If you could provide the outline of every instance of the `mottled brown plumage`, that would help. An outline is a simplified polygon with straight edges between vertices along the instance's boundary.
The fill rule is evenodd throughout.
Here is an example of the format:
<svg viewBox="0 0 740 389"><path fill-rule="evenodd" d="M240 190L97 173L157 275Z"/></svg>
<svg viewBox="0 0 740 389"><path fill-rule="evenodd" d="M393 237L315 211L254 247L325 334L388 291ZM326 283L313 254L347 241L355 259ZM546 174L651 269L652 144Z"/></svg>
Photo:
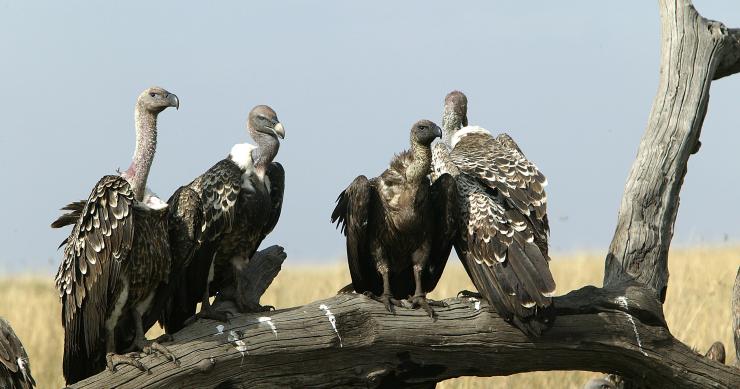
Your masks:
<svg viewBox="0 0 740 389"><path fill-rule="evenodd" d="M448 172L455 178L460 194L459 208L462 232L454 244L459 256L478 291L505 318L527 333L537 335L551 323L551 297L556 287L549 268L548 245L547 241L549 230L546 210L545 177L524 155L510 136L503 134L495 137L482 128L473 126L462 127L467 121L467 98L460 92L454 91L446 98L444 120L445 143L437 144L434 149L434 177Z"/></svg>
<svg viewBox="0 0 740 389"><path fill-rule="evenodd" d="M36 384L31 374L30 363L26 352L21 342L14 332L11 326L4 318L0 317L0 388L17 389L32 389Z"/></svg>
<svg viewBox="0 0 740 389"><path fill-rule="evenodd" d="M266 236L275 226L280 215L284 188L284 170L280 164L272 162L279 148L278 137L285 137L284 130L273 110L266 106L257 106L249 113L248 128L257 146L242 144L234 146L230 155L178 191L170 200L173 212L170 218L171 243L176 263L183 263L183 271L173 275L173 292L160 319L168 332L178 331L195 312L197 303L202 303L201 316L225 320L218 312L212 312L207 298L225 290L236 290L234 275L234 265L241 266L250 259ZM239 306L242 311L261 310L259 306Z"/></svg>
<svg viewBox="0 0 740 389"><path fill-rule="evenodd" d="M378 177L369 180L364 176L359 176L339 196L331 218L333 222L337 222L346 236L348 260L354 291L375 295L391 311L393 305L400 305L399 299L411 298L413 304L424 307L430 315L434 315L426 299L426 293L432 291L440 278L450 252L458 223L455 210L457 199L457 191L451 176L443 176L434 185L430 184L428 177L431 161L430 143L441 134L437 125L429 121L420 121L415 124L411 132L411 150L402 152L393 158L389 168Z"/></svg>

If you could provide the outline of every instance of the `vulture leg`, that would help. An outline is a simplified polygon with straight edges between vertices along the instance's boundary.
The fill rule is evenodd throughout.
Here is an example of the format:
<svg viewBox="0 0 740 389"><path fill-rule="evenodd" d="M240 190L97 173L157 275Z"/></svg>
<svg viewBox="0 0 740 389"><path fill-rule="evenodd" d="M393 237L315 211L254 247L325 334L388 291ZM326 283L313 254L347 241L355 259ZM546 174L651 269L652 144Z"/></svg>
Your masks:
<svg viewBox="0 0 740 389"><path fill-rule="evenodd" d="M410 296L409 301L412 304L413 308L423 308L434 321L436 315L432 307L433 306L448 306L443 302L434 301L426 299L426 293L423 289L422 282L422 272L426 266L430 251L430 246L429 242L426 242L412 254L413 269L415 284L415 292L413 296Z"/></svg>
<svg viewBox="0 0 740 389"><path fill-rule="evenodd" d="M390 284L389 267L381 248L379 247L375 250L376 258L376 267L382 278L383 282L383 292L381 296L376 296L371 292L368 291L364 292L365 295L375 300L383 303L388 311L395 314L394 306L402 307L402 302L394 298L391 289Z"/></svg>
<svg viewBox="0 0 740 389"><path fill-rule="evenodd" d="M143 329L142 316L136 309L132 309L132 318L133 316L136 331L136 335L132 347L135 350L139 350L148 355L159 353L179 366L179 362L173 353L167 348L159 343L159 341L172 341L172 336L168 334L165 334L154 340L147 340Z"/></svg>
<svg viewBox="0 0 740 389"><path fill-rule="evenodd" d="M123 355L115 353L115 344L114 331L106 331L106 350L107 348L106 360L107 368L111 371L115 372L118 365L129 365L137 368L143 372L145 371L149 374L149 369L138 360L139 354L135 352L128 353Z"/></svg>

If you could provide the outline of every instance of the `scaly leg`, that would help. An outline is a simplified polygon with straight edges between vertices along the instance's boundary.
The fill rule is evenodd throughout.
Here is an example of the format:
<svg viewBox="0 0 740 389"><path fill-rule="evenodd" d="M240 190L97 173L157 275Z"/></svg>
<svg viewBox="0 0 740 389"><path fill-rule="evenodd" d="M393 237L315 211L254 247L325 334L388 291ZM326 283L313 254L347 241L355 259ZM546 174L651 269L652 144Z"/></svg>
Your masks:
<svg viewBox="0 0 740 389"><path fill-rule="evenodd" d="M163 335L154 340L147 340L143 328L142 318L140 313L136 309L132 309L132 316L134 320L136 335L132 348L134 350L138 350L148 355L159 353L172 361L175 365L179 366L179 362L173 353L167 348L158 342L172 341L172 336L168 334Z"/></svg>
<svg viewBox="0 0 740 389"><path fill-rule="evenodd" d="M399 307L403 306L401 302L393 297L391 290L387 265L382 264L378 266L378 270L382 277L383 281L383 292L381 296L376 296L371 292L368 291L363 294L375 300L383 303L388 311L395 314L394 308L395 306Z"/></svg>
<svg viewBox="0 0 740 389"><path fill-rule="evenodd" d="M422 246L417 249L412 255L413 269L415 285L415 292L413 296L410 296L409 301L414 308L422 307L433 320L437 318L432 306L447 307L446 303L426 299L426 293L423 289L421 274L427 263L430 252L430 242L425 242Z"/></svg>
<svg viewBox="0 0 740 389"><path fill-rule="evenodd" d="M138 360L139 353L133 352L125 354L117 354L115 351L115 338L114 331L106 331L106 364L108 369L113 372L117 371L117 366L122 365L129 365L138 368L140 371L150 373L149 369Z"/></svg>

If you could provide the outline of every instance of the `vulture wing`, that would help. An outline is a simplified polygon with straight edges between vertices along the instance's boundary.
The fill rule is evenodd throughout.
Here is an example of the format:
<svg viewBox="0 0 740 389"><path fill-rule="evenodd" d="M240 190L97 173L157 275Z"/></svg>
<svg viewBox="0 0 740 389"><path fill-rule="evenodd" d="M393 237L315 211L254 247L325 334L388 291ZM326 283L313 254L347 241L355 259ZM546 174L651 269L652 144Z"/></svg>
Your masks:
<svg viewBox="0 0 740 389"><path fill-rule="evenodd" d="M134 231L133 209L134 195L128 182L121 177L109 175L102 178L95 186L81 211L64 249L64 258L55 279L62 302L62 323L65 329L65 340L63 370L68 382L76 382L78 378L88 376L87 371L99 371L99 364L104 364L105 347L104 327L106 318L113 303L111 299L118 295L118 277L132 247Z"/></svg>
<svg viewBox="0 0 740 389"><path fill-rule="evenodd" d="M0 317L0 388L32 389L36 384L31 374L28 356L24 348L7 321Z"/></svg>
<svg viewBox="0 0 740 389"><path fill-rule="evenodd" d="M263 238L273 230L277 223L281 214L285 184L285 171L280 163L274 162L269 167L266 173L266 176L269 180L272 209L268 218L268 222L263 231Z"/></svg>
<svg viewBox="0 0 740 389"><path fill-rule="evenodd" d="M195 314L197 306L202 300L207 287L209 272L217 247L217 238L231 230L235 222L236 204L241 188L241 170L228 159L223 159L187 186L179 189L168 202L171 208L169 219L171 247L175 266L181 266L182 271L174 271L171 280L171 298L162 313L161 321L168 333L174 333L183 328L185 321Z"/></svg>
<svg viewBox="0 0 740 389"><path fill-rule="evenodd" d="M373 181L362 175L356 178L338 197L336 206L331 216L332 223L336 222L346 237L348 259L353 287L358 292L370 291L378 295L382 294L382 289L378 290L376 286L382 285L382 281L375 267L368 242L372 220L370 220L373 208L378 206L378 195Z"/></svg>
<svg viewBox="0 0 740 389"><path fill-rule="evenodd" d="M433 211L433 216L435 224L432 239L432 246L428 263L428 268L422 280L424 291L432 291L441 277L455 239L457 238L459 229L458 192L454 178L448 174L443 174L431 185L431 196Z"/></svg>
<svg viewBox="0 0 740 389"><path fill-rule="evenodd" d="M465 206L463 226L468 230L463 233L463 241L458 250L476 287L504 318L525 321L551 305L550 296L554 293L555 283L548 266L547 245L548 228L546 214L545 177L523 154L511 138L505 134L496 138L480 128L465 128L453 137L453 149L450 156L462 173L458 178ZM538 333L539 329L519 325L523 330Z"/></svg>

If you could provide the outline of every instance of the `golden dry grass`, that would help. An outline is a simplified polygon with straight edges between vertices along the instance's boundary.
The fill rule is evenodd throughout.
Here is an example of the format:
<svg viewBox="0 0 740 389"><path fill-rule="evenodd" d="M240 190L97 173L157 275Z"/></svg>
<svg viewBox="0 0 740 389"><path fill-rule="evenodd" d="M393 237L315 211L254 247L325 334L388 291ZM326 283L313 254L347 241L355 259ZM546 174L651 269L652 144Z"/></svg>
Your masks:
<svg viewBox="0 0 740 389"><path fill-rule="evenodd" d="M730 248L717 248L677 249L671 253L669 262L670 280L666 307L666 317L672 333L679 339L703 352L716 340L721 340L727 347L732 348L730 308L730 296L736 272L740 262L740 247ZM41 388L58 388L64 386L61 374L61 360L63 340L58 299L50 277L24 276L0 280L0 314L9 320L28 351L34 375ZM305 265L291 265L289 261L263 298L262 303L283 307L300 305L332 295L348 282L348 273L344 264L311 266ZM447 381L437 387L444 388L531 388L542 387L565 388L580 388L587 379L596 374L588 372L538 372L491 378L466 377ZM580 254L564 257L556 255L551 265L560 294L589 284L600 286L603 274L603 257L598 254ZM461 289L472 289L471 285L464 271L457 261L451 261L438 287L431 296L435 298L450 297ZM735 358L729 352L730 364ZM155 334L159 330L153 329L150 333Z"/></svg>

